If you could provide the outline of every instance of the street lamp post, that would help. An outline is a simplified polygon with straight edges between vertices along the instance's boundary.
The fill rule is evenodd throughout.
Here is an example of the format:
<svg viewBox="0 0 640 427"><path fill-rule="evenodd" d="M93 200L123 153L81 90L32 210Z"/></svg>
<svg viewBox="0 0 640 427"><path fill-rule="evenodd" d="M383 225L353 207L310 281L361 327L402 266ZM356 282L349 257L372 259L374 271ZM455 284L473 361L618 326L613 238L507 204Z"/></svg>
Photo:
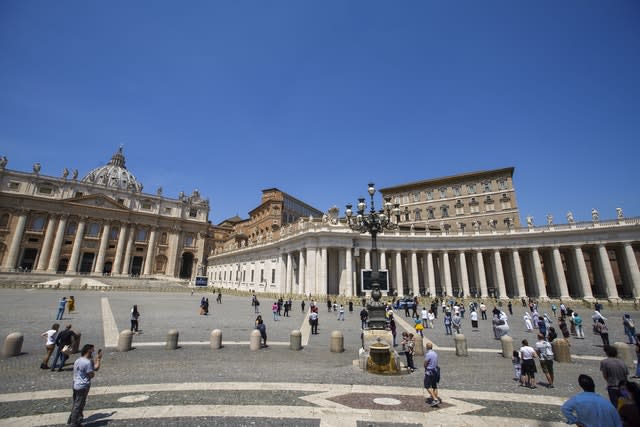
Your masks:
<svg viewBox="0 0 640 427"><path fill-rule="evenodd" d="M396 221L399 222L400 211L399 204L392 204L390 195L384 198L384 207L377 212L374 203L374 195L376 191L375 187L373 183L368 183L368 192L370 196L370 209L368 213L366 211L367 206L364 198L359 198L357 208L357 215L353 216L352 205L347 203L345 213L347 218L347 222L350 228L363 234L369 233L372 239L371 254L371 296L372 300L366 305L369 312L369 318L368 325L369 329L385 329L386 325L385 306L380 301L381 296L378 252L377 247L377 234L386 230L395 230L399 226L391 220L392 215L396 216Z"/></svg>

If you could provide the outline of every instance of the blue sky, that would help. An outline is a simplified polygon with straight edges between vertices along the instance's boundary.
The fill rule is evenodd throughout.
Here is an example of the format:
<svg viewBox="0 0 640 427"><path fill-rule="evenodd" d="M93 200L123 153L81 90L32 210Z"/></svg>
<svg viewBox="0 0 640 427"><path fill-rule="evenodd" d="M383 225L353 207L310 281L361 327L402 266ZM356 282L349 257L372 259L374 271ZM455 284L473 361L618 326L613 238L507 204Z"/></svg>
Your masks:
<svg viewBox="0 0 640 427"><path fill-rule="evenodd" d="M81 176L106 162L123 143L128 167L150 193L160 186L170 197L198 188L211 202L210 218L214 224L238 213L242 218L259 203L262 188L277 187L323 210L358 200L370 179L380 187L479 170L515 166L514 180L522 219L530 213L540 225L548 212L560 223L570 209L577 220L590 219L591 208L598 208L602 218L613 218L619 205L627 216L640 216L638 157L640 153L640 3L636 1L401 1L112 1L106 2L5 0L0 3L0 155L8 156L10 169L30 171L33 162L41 162L43 174L59 176L63 168L78 168Z"/></svg>

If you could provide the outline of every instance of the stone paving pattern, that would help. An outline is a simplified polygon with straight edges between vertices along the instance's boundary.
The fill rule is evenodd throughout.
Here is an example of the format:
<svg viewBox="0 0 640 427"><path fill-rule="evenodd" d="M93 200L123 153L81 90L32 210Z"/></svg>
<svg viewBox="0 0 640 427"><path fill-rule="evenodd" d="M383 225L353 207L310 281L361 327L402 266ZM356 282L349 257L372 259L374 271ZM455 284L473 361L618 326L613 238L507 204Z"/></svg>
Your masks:
<svg viewBox="0 0 640 427"><path fill-rule="evenodd" d="M162 425L350 425L377 426L424 425L482 425L486 422L499 425L544 425L563 423L558 404L579 391L577 376L585 372L594 378L598 392L606 396L605 384L599 372L599 359L603 357L601 339L590 331L591 309L578 302L573 303L585 320L586 340L571 339L572 354L586 357L575 357L572 363L556 363L556 388L531 390L521 387L513 379L511 360L500 355L500 342L493 339L490 321L480 321L479 331L472 331L467 315L462 331L468 339L469 357L455 356L453 337L445 336L440 313L433 330L427 329L425 335L438 346L442 371L441 394L445 403L435 410L425 404L421 372L391 376L365 373L354 364L360 344L359 304L341 321L320 302L320 334L311 336L302 351L289 351L289 333L304 326L305 318L300 309L300 301L294 301L291 317L274 321L270 312L271 300L261 296L261 311L266 323L270 348L249 352L248 341L255 317L249 296L223 295L223 304L215 304L215 294L183 290L176 292L153 292L72 290L76 300L76 312L65 316L61 324L71 323L82 332L82 343L90 342L103 349L105 340L101 307L102 298L107 298L119 331L128 328L130 307L137 303L142 316L140 320L141 334L134 336L134 350L122 353L106 347L102 367L93 382L86 412L96 411L92 425L141 425L151 423ZM64 373L38 369L44 347L40 336L54 321L58 299L72 294L67 290L0 288L0 337L18 330L25 335L22 356L0 360L0 425L53 425L64 422L61 414L68 414L71 402L72 356ZM156 407L163 410L168 405L216 409L200 416L197 409L182 417L165 416L154 421L135 415L135 408ZM628 311L638 320L640 315L632 306L606 306L602 313L609 318L610 342L623 341L622 313ZM525 309L517 304L509 321L516 350L523 337L535 343L535 332L526 333L522 316ZM329 352L329 337L332 330L343 331L345 353ZM353 387L353 391L329 395L320 403L306 397L313 394L314 385L322 393L345 386ZM164 350L167 331L174 328L180 332L179 343L186 343L176 350ZM172 384L224 384L225 390L172 389ZM208 345L212 329L222 329L223 349L213 350ZM199 300L204 295L210 299L210 316L199 316ZM400 404L388 407L373 403L375 396L395 398ZM402 311L397 313L399 332L412 321ZM33 416L50 413L51 420L12 418ZM126 401L126 397L148 395L144 402ZM268 408L279 408L284 411L280 417ZM322 405L336 405L335 415ZM541 312L552 314L548 304L541 307ZM463 408L467 411L463 417L454 415ZM19 397L14 393L43 393ZM545 383L540 368L537 381ZM261 391L260 383L270 386ZM399 414L412 415L404 420Z"/></svg>

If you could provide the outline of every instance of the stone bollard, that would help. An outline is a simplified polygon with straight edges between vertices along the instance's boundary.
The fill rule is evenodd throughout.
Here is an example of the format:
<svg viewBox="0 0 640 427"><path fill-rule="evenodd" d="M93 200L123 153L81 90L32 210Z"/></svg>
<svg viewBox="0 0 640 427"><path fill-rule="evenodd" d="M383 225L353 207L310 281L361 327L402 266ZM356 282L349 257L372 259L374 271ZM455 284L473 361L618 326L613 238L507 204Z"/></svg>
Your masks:
<svg viewBox="0 0 640 427"><path fill-rule="evenodd" d="M249 347L251 351L255 351L260 350L261 346L261 336L260 331L256 330L252 330L250 334L249 343Z"/></svg>
<svg viewBox="0 0 640 427"><path fill-rule="evenodd" d="M210 337L210 348L213 349L220 349L222 346L222 332L220 329L216 329L211 332Z"/></svg>
<svg viewBox="0 0 640 427"><path fill-rule="evenodd" d="M339 353L344 352L344 337L342 332L340 331L333 331L331 332L330 341L330 351L333 352Z"/></svg>
<svg viewBox="0 0 640 427"><path fill-rule="evenodd" d="M468 352L466 338L463 334L455 334L454 338L456 351L456 356L468 356Z"/></svg>
<svg viewBox="0 0 640 427"><path fill-rule="evenodd" d="M614 342L613 347L617 349L618 355L617 353L617 358L622 360L628 368L635 368L634 363L634 354L635 350L633 345L630 345L623 342Z"/></svg>
<svg viewBox="0 0 640 427"><path fill-rule="evenodd" d="M165 348L169 350L174 350L178 348L178 340L179 334L178 330L174 329L172 329L168 331L167 337L166 344Z"/></svg>
<svg viewBox="0 0 640 427"><path fill-rule="evenodd" d="M417 333L414 337L415 342L414 351L414 355L421 356L425 355L424 354L424 348L423 337L418 334Z"/></svg>
<svg viewBox="0 0 640 427"><path fill-rule="evenodd" d="M554 354L554 361L561 363L571 363L570 343L567 339L561 338L557 338L551 343L552 347L552 350Z"/></svg>
<svg viewBox="0 0 640 427"><path fill-rule="evenodd" d="M504 358L512 358L513 356L513 338L508 335L503 335L500 339L502 347L502 354Z"/></svg>
<svg viewBox="0 0 640 427"><path fill-rule="evenodd" d="M71 345L72 353L73 354L79 353L80 349L81 338L82 336L81 332L80 332L73 330L76 334L76 338L74 338Z"/></svg>
<svg viewBox="0 0 640 427"><path fill-rule="evenodd" d="M129 330L124 330L119 333L117 344L117 351L122 352L127 352L131 350L132 346L133 332Z"/></svg>
<svg viewBox="0 0 640 427"><path fill-rule="evenodd" d="M5 339L2 350L2 357L12 357L20 355L22 347L24 340L24 335L20 332L13 332L8 335Z"/></svg>
<svg viewBox="0 0 640 427"><path fill-rule="evenodd" d="M302 349L302 336L301 331L297 330L293 330L290 334L290 349L296 351L298 351Z"/></svg>

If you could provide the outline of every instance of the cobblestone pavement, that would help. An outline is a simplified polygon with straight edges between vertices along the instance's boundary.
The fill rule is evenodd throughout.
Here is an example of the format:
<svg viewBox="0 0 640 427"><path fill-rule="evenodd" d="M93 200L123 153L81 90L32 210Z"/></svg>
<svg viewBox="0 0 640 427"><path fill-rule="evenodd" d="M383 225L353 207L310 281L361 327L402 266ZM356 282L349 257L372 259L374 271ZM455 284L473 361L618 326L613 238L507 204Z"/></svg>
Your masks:
<svg viewBox="0 0 640 427"><path fill-rule="evenodd" d="M471 331L466 318L463 330L468 342L469 357L456 357L452 337L445 336L440 315L434 329L426 330L426 336L436 344L443 372L440 393L444 402L436 409L426 405L421 372L377 376L358 369L357 358L360 339L359 305L341 321L321 303L319 335L310 335L298 300L290 317L274 321L270 311L272 301L261 297L261 310L267 326L270 347L250 352L248 342L255 316L248 297L223 295L223 304L216 304L213 293L107 291L72 291L76 301L76 313L66 314L61 324L71 323L82 335L82 343L92 343L105 350L103 365L93 382L85 413L87 425L134 426L140 425L317 426L505 426L564 425L559 407L568 397L578 392L577 376L584 372L596 379L597 391L606 396L605 386L598 369L602 353L600 338L587 330L586 340L571 339L572 363L556 363L556 388L545 388L542 373L537 378L542 385L534 390L519 387L513 376L511 360L500 356L500 341L494 340L489 321L481 321L479 330ZM63 373L38 369L44 348L40 334L53 324L58 300L70 290L0 289L0 336L16 331L24 333L23 355L0 360L0 425L64 425L70 410L72 373L71 364L77 355L72 356ZM141 334L134 336L134 350L120 353L114 349L118 331L129 328L129 310L134 303L139 306ZM624 310L640 316L632 307L606 306L611 342L624 340L621 317ZM515 348L525 336L533 343L535 335L524 330L523 308L516 305L510 323ZM330 331L343 331L345 352L329 352ZM302 351L289 350L289 337L292 330L302 330L304 347ZM179 349L164 350L168 329L179 330ZM212 350L208 343L213 329L222 330L223 349ZM210 316L198 315L202 295L210 299ZM410 328L412 319L397 313L399 331ZM577 304L576 308L588 321L592 310Z"/></svg>

